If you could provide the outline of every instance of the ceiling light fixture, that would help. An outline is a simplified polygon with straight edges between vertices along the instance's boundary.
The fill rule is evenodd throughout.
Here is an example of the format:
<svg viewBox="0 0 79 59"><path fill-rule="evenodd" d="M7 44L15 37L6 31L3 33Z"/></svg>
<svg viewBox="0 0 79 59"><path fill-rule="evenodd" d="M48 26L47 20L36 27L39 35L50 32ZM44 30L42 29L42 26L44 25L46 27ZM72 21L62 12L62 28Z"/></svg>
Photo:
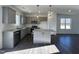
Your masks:
<svg viewBox="0 0 79 59"><path fill-rule="evenodd" d="M68 12L71 12L71 10L68 10Z"/></svg>
<svg viewBox="0 0 79 59"><path fill-rule="evenodd" d="M51 12L52 9L52 5L49 5L50 9Z"/></svg>
<svg viewBox="0 0 79 59"><path fill-rule="evenodd" d="M52 10L52 5L49 5L49 8L48 15L51 16Z"/></svg>
<svg viewBox="0 0 79 59"><path fill-rule="evenodd" d="M39 5L36 6L39 7Z"/></svg>
<svg viewBox="0 0 79 59"><path fill-rule="evenodd" d="M40 13L39 9L39 5L37 5L38 14L37 15L37 19L39 17L39 13Z"/></svg>
<svg viewBox="0 0 79 59"><path fill-rule="evenodd" d="M52 10L52 5L49 5L49 11L47 12L51 12Z"/></svg>
<svg viewBox="0 0 79 59"><path fill-rule="evenodd" d="M52 7L52 5L49 5L49 7Z"/></svg>

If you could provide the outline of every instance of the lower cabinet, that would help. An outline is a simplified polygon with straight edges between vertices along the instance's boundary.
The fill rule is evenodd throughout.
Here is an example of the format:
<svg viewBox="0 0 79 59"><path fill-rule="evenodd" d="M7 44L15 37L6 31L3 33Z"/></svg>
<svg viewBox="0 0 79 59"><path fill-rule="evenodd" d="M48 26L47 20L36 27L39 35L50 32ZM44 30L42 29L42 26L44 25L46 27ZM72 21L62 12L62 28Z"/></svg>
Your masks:
<svg viewBox="0 0 79 59"><path fill-rule="evenodd" d="M35 31L34 29L33 34L33 44L40 44L38 43L45 44L50 44L51 42L51 37L50 33L49 33L46 31Z"/></svg>
<svg viewBox="0 0 79 59"><path fill-rule="evenodd" d="M27 30L26 29L22 29L21 32L21 39L22 39L26 36Z"/></svg>
<svg viewBox="0 0 79 59"><path fill-rule="evenodd" d="M26 29L22 29L21 32L21 39L23 39L26 35L31 33L31 29L29 28L24 28Z"/></svg>
<svg viewBox="0 0 79 59"><path fill-rule="evenodd" d="M20 41L21 40L20 35L20 31L16 31L15 33L14 31L14 46L16 46Z"/></svg>
<svg viewBox="0 0 79 59"><path fill-rule="evenodd" d="M3 34L3 48L14 48L20 41L20 31L4 31Z"/></svg>

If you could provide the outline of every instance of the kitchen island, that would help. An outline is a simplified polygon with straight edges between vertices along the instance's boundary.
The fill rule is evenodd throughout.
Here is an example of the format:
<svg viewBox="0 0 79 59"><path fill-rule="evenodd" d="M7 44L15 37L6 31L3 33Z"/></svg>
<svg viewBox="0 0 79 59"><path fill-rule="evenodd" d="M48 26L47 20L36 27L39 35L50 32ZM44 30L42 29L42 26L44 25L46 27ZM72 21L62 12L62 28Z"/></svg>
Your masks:
<svg viewBox="0 0 79 59"><path fill-rule="evenodd" d="M33 44L41 44L39 43L44 44L51 44L51 35L56 35L56 31L45 29L35 29L33 32Z"/></svg>

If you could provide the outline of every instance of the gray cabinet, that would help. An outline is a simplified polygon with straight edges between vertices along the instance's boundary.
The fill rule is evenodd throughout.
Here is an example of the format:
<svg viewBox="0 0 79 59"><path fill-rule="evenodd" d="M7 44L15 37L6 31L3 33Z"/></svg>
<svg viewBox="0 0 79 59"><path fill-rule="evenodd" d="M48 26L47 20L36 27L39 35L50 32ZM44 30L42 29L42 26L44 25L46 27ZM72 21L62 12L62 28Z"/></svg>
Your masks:
<svg viewBox="0 0 79 59"><path fill-rule="evenodd" d="M31 29L29 28L24 28L26 29L22 29L21 32L21 39L23 39L26 35L31 33Z"/></svg>
<svg viewBox="0 0 79 59"><path fill-rule="evenodd" d="M47 21L47 17L39 17L39 21L42 22L43 21Z"/></svg>
<svg viewBox="0 0 79 59"><path fill-rule="evenodd" d="M30 24L31 24L31 17L26 17L26 21L28 22L25 23ZM32 17L32 19L33 19L33 18Z"/></svg>
<svg viewBox="0 0 79 59"><path fill-rule="evenodd" d="M15 20L16 16L16 11L8 7L3 7L3 21L1 21L5 24L15 24L16 22L16 18Z"/></svg>
<svg viewBox="0 0 79 59"><path fill-rule="evenodd" d="M20 24L27 24L27 20L25 16L21 15L20 16Z"/></svg>
<svg viewBox="0 0 79 59"><path fill-rule="evenodd" d="M47 21L47 17L37 17L39 18L35 17L26 17L26 21L28 22L25 22L29 24L33 23L34 25L34 22L37 22L37 25L38 24L43 21ZM35 24L36 24L36 23L35 23Z"/></svg>
<svg viewBox="0 0 79 59"><path fill-rule="evenodd" d="M27 24L27 20L25 16L23 16L23 24Z"/></svg>
<svg viewBox="0 0 79 59"><path fill-rule="evenodd" d="M20 41L20 31L4 31L3 34L3 48L14 48Z"/></svg>
<svg viewBox="0 0 79 59"><path fill-rule="evenodd" d="M21 39L23 39L27 33L27 30L26 29L22 29L21 32Z"/></svg>
<svg viewBox="0 0 79 59"><path fill-rule="evenodd" d="M20 37L20 29L19 31L15 31L14 34L14 46L15 46L19 43L21 38Z"/></svg>

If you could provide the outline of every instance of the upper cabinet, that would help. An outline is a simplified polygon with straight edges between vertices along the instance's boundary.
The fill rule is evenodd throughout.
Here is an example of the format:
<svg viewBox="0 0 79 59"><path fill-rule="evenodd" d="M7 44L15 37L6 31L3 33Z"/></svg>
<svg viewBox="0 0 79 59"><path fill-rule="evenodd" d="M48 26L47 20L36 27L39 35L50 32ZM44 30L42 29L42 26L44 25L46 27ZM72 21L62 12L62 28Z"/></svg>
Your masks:
<svg viewBox="0 0 79 59"><path fill-rule="evenodd" d="M47 17L37 17L39 18L35 17L26 17L26 20L29 25L29 23L32 24L30 23L34 24L38 24L43 21L47 21Z"/></svg>
<svg viewBox="0 0 79 59"><path fill-rule="evenodd" d="M27 21L25 16L23 16L23 24L27 24Z"/></svg>
<svg viewBox="0 0 79 59"><path fill-rule="evenodd" d="M47 21L47 17L39 17L38 19L40 22L45 21Z"/></svg>
<svg viewBox="0 0 79 59"><path fill-rule="evenodd" d="M3 22L2 20L3 24L15 24L16 22L16 11L11 8L7 7L3 7Z"/></svg>
<svg viewBox="0 0 79 59"><path fill-rule="evenodd" d="M21 15L20 16L20 24L27 24L27 21L25 16Z"/></svg>

